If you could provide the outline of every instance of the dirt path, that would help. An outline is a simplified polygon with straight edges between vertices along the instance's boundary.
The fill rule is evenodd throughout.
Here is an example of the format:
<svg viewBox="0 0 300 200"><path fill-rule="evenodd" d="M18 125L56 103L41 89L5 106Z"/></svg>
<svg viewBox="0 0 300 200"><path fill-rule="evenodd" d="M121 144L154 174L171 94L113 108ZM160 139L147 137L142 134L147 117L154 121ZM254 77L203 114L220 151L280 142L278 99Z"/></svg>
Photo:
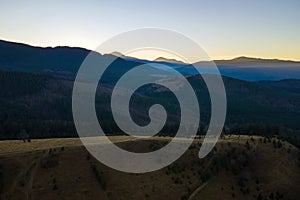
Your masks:
<svg viewBox="0 0 300 200"><path fill-rule="evenodd" d="M29 173L27 179L28 177L27 182L27 199L30 200L32 199L32 188L35 175L38 168L38 166L40 166L41 161L48 155L50 150L45 152L39 157L39 158L32 166L28 172Z"/></svg>
<svg viewBox="0 0 300 200"><path fill-rule="evenodd" d="M35 177L37 170L44 158L48 156L51 148L70 147L83 146L79 138L71 139L66 139L66 143L64 143L63 139L53 139L37 140L33 140L29 143L24 143L20 141L4 141L0 141L0 148L7 150L0 152L0 156L8 156L8 157L16 155L20 156L25 155L31 154L33 152L38 152L39 154L38 158L35 158L32 162L28 163L25 162L21 163L23 167L19 174L15 177L13 182L7 193L8 198L10 195L14 196L15 192L19 191L18 186L20 183L24 184L22 191L23 199L32 200L32 189ZM133 141L137 138L128 137L117 137L112 140L115 143L120 143L124 142ZM9 142L11 142L15 145L17 145L16 149L9 147L11 148L5 148L9 146ZM25 147L24 150L20 147ZM57 142L52 146L56 140ZM48 146L50 142L51 146ZM91 142L92 145L92 139Z"/></svg>
<svg viewBox="0 0 300 200"><path fill-rule="evenodd" d="M192 200L195 196L197 194L209 183L207 182L206 182L201 185L195 190L194 191L189 197L188 200Z"/></svg>

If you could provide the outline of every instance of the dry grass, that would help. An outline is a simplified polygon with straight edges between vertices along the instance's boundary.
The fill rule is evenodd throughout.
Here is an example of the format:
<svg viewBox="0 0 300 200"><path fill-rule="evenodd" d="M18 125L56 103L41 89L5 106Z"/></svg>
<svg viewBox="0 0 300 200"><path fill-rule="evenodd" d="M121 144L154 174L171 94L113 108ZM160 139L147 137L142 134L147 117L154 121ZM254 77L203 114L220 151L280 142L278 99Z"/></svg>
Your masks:
<svg viewBox="0 0 300 200"><path fill-rule="evenodd" d="M78 138L56 138L54 139L32 139L31 142L24 142L21 140L10 140L0 141L0 155L6 155L11 154L28 152L42 150L46 150L52 148L67 147L78 146L82 146L82 141ZM108 137L112 142L116 142L131 139L134 137L126 136L110 136ZM92 137L91 140L93 139Z"/></svg>
<svg viewBox="0 0 300 200"><path fill-rule="evenodd" d="M268 194L278 190L286 198L295 199L300 191L300 176L298 156L298 149L284 142L282 148L274 148L272 142L264 144L258 136L253 137L254 142L247 136L228 136L224 139L219 140L214 153L202 160L198 159L198 152L202 139L197 139L192 147L178 160L170 166L154 172L143 174L134 174L119 172L101 164L87 153L86 149L81 146L80 140L75 138L61 139L33 140L30 144L19 141L0 141L1 152L0 161L0 169L4 176L3 199L110 199L114 200L119 199L186 199L200 186L207 181L202 180L199 173L210 173L214 158L221 158L223 154L235 148L242 152L247 141L251 143L251 147L249 151L253 157L249 166L242 168L237 175L233 174L231 169L227 170L221 168L219 173L212 173L206 186L197 193L193 199L256 199L258 193ZM120 136L122 137L111 137L110 140L117 142L120 147L140 151L151 151L153 146L157 148L167 143L171 138L159 138L130 141L132 137ZM238 179L241 174L246 174L249 178L244 188L249 188L250 194L245 195L240 190ZM101 177L107 185L106 190L102 188L90 167L95 165ZM257 182L258 178L260 191L256 191ZM231 197L234 191L236 197ZM233 191L230 187L235 186Z"/></svg>

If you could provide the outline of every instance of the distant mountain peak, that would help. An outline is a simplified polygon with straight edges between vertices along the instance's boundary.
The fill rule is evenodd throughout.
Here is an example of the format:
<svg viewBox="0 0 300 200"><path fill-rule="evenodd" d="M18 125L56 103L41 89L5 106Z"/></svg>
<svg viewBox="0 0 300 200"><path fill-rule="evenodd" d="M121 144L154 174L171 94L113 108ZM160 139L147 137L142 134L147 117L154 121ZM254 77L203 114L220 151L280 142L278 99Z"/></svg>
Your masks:
<svg viewBox="0 0 300 200"><path fill-rule="evenodd" d="M163 57L159 57L154 60L152 61L159 62L166 62L173 63L182 64L186 64L184 62L174 59L167 58Z"/></svg>
<svg viewBox="0 0 300 200"><path fill-rule="evenodd" d="M237 57L230 60L234 61L232 60L239 61L251 61L260 60L264 60L260 58L249 57L245 56L239 56L241 57Z"/></svg>
<svg viewBox="0 0 300 200"><path fill-rule="evenodd" d="M110 54L115 56L123 58L124 56L125 58L125 55L117 51L113 51L115 52L111 52Z"/></svg>
<svg viewBox="0 0 300 200"><path fill-rule="evenodd" d="M130 59L139 60L141 59L137 58L125 55L117 51L113 51L115 52L112 52L106 55L111 55L121 58L126 59Z"/></svg>
<svg viewBox="0 0 300 200"><path fill-rule="evenodd" d="M229 61L244 62L293 62L295 63L299 61L285 60L276 59L274 58L275 59L265 58L258 58L254 57L240 56L241 57L237 57L230 60L222 60L225 61Z"/></svg>
<svg viewBox="0 0 300 200"><path fill-rule="evenodd" d="M218 65L230 65L235 66L233 65L244 66L252 65L271 66L282 66L299 65L300 61L282 60L277 59L259 58L243 56L240 56L232 59L216 60L213 61Z"/></svg>

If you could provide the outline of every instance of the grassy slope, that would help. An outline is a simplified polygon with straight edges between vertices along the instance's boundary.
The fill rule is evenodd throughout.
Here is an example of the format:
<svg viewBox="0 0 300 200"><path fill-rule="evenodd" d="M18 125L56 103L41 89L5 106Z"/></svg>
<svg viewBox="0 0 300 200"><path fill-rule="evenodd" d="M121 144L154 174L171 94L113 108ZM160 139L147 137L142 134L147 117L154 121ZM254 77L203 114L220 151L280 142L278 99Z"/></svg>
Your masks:
<svg viewBox="0 0 300 200"><path fill-rule="evenodd" d="M257 137L252 142L249 137L243 136L239 139L236 135L225 139L220 140L214 152L204 159L200 160L196 156L199 149L199 140L178 160L170 166L155 172L143 174L129 174L116 171L103 165L88 155L84 147L75 139L65 139L34 140L30 143L24 143L20 141L14 141L10 143L19 151L15 152L11 150L2 153L0 160L0 167L3 178L2 199L103 199L187 199L198 187L207 182L207 185L196 194L193 199L255 199L259 193L266 195L277 191L284 195L284 199L296 199L300 188L299 154L298 149L284 142L282 148L274 148L272 142L266 144ZM138 152L151 151L160 147L167 142L169 138L158 138L154 141L141 141L118 143L122 148L134 150ZM0 145L3 151L10 142L4 140ZM102 182L97 179L92 167L94 164ZM243 194L240 189L244 190L249 189L249 194ZM241 177L243 177L243 187L239 186ZM245 144L248 139L249 145L247 149ZM49 148L55 144L54 148L50 152ZM107 187L102 187L104 182ZM234 192L236 197L231 197ZM234 154L232 149L236 149Z"/></svg>

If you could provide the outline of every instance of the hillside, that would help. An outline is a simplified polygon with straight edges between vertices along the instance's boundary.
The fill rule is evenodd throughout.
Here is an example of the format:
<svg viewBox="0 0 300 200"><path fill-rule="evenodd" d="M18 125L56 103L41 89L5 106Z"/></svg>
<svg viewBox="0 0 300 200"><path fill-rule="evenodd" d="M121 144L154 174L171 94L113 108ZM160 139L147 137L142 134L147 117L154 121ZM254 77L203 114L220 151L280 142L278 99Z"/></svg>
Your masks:
<svg viewBox="0 0 300 200"><path fill-rule="evenodd" d="M31 138L66 137L77 137L76 132L73 122L71 107L71 97L73 84L72 80L50 76L22 72L0 71L0 82L1 86L0 97L1 106L0 107L0 139L7 139L19 138L20 131L24 129L28 132ZM226 127L228 133L237 123L242 127L241 132L249 132L272 135L290 132L280 127L286 127L296 130L300 130L298 119L300 108L300 98L299 93L292 92L268 84L257 82L248 82L226 77L223 77L224 82L227 93L227 99L228 105ZM160 86L147 86L139 89L132 98L131 110L133 119L144 125L149 120L147 112L150 106L155 103L159 103L165 106L169 114L167 124L161 133L170 133L175 132L179 118L179 112L176 99L168 90L160 89ZM113 120L110 108L110 97L112 89L109 85L99 85L96 97L96 107L97 113L101 113L102 118L100 121L103 128L108 134L120 134L121 132L115 124ZM202 124L198 134L205 134L205 126L209 122L210 114L210 99L205 84L200 76L189 76L188 79L199 98ZM246 130L241 126L252 124L251 123L255 125ZM294 138L290 140L294 144L298 144L298 139Z"/></svg>
<svg viewBox="0 0 300 200"><path fill-rule="evenodd" d="M267 86L280 89L282 90L291 92L300 94L300 80L298 79L285 79L287 80L273 81L261 81L260 83L266 86Z"/></svg>
<svg viewBox="0 0 300 200"><path fill-rule="evenodd" d="M0 148L5 150L7 146L13 146L12 150L2 152L0 156L0 190L2 199L56 199L60 198L75 199L147 199L201 199L295 199L299 196L300 186L299 150L286 142L281 141L275 138L266 138L254 136L236 136L232 135L219 140L218 144L206 158L200 160L197 156L202 139L198 139L182 157L173 164L158 171L144 174L131 174L119 172L105 166L94 159L80 144L79 139L66 139L32 140L29 144L21 141L0 141ZM156 138L126 142L122 142L127 138L111 138L119 147L136 152L147 152L160 148L168 142L169 138ZM22 150L16 152L16 149Z"/></svg>

